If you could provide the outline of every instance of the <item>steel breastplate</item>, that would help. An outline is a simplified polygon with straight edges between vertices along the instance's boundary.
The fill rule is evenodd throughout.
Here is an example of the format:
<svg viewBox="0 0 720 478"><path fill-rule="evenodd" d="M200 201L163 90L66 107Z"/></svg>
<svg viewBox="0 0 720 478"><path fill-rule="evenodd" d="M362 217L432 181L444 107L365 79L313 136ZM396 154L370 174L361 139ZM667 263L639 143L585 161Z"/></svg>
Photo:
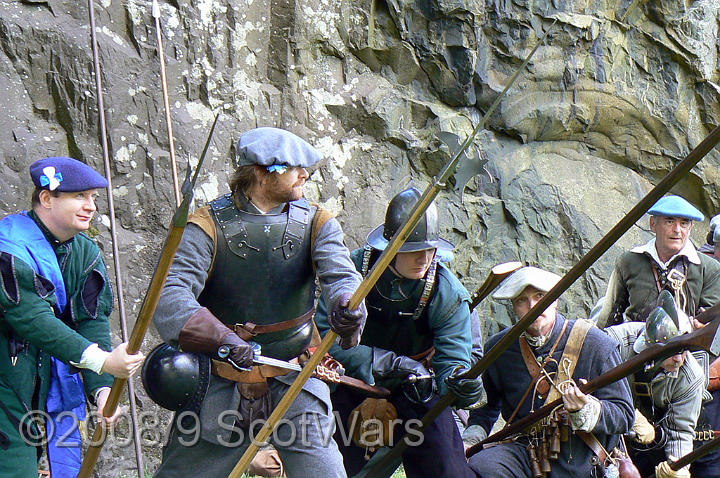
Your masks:
<svg viewBox="0 0 720 478"><path fill-rule="evenodd" d="M429 325L427 308L426 307L417 319L412 319L423 292L425 284L425 280L416 280L400 279L391 270L386 270L368 295L365 300L368 316L361 340L362 345L375 346L390 350L402 355L411 356L427 351L433 344L433 335Z"/></svg>
<svg viewBox="0 0 720 478"><path fill-rule="evenodd" d="M260 325L269 325L286 321L305 314L314 306L315 285L311 254L311 223L316 210L304 199L290 203L286 211L275 215L257 215L240 210L235 206L232 196L228 194L209 203L217 231L217 245L213 269L198 300L226 324L251 322ZM263 355L283 359L295 358L306 349L312 336L312 322L294 328L260 335L253 339L262 346Z"/></svg>

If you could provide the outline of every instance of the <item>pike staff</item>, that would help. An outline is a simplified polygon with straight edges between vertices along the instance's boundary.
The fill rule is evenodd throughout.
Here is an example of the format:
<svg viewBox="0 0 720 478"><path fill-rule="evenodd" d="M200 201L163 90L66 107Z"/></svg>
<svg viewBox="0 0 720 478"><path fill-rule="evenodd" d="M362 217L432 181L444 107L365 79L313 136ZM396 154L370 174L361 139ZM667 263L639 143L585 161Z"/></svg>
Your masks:
<svg viewBox="0 0 720 478"><path fill-rule="evenodd" d="M183 199L173 216L171 226L160 257L149 286L136 322L128 342L127 353L132 355L137 352L150 325L168 274L188 220L189 210L193 197L193 189L211 142L219 116L215 118L192 179L189 161L185 180L182 187ZM93 435L91 444L86 453L78 478L90 478L105 439L105 429L102 421L96 428ZM104 411L106 417L112 416L119 402L121 393L128 379L116 378L108 398Z"/></svg>
<svg viewBox="0 0 720 478"><path fill-rule="evenodd" d="M157 49L160 67L160 73L165 113L165 118L167 127L169 150L174 192L176 201L176 206L179 206L181 202L181 196L178 177L173 130L170 110L168 86L166 71L164 51L160 21L160 8L157 0L152 0L152 15L155 21L155 25L157 42Z"/></svg>
<svg viewBox="0 0 720 478"><path fill-rule="evenodd" d="M104 96L102 86L101 71L96 32L94 9L94 0L88 0L89 17L94 70L99 120L99 134L102 147L105 173L108 183L107 191L114 270L117 294L118 310L120 320L122 340L127 341L127 321L125 312L123 283L121 273L120 256L117 235L117 228L116 223L109 149L107 137L107 128L104 107ZM126 379L130 404L131 418L138 476L143 476L144 470L139 428L138 423L134 382Z"/></svg>

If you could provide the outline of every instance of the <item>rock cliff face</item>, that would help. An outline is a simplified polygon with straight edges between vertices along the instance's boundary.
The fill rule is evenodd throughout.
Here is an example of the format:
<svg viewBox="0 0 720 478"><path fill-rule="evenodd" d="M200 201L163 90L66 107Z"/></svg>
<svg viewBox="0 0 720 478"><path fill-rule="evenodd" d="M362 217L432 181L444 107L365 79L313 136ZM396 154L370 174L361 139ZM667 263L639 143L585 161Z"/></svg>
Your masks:
<svg viewBox="0 0 720 478"><path fill-rule="evenodd" d="M479 135L470 155L487 157L486 172L471 179L462 193L448 189L437 198L446 237L459 245L452 266L471 292L482 282L492 264L517 259L562 273L574 265L635 203L720 122L718 56L719 3L713 0L687 2L612 0L588 2L485 0L235 0L161 1L160 7L179 169L196 162L215 112L221 119L195 195L198 206L225 192L228 173L233 168L234 144L241 133L256 126L282 126L309 140L330 159L313 175L306 194L339 215L350 247L361 245L367 232L382 221L388 199L411 182L423 189L455 151L439 139L445 131L464 141L554 18L559 21ZM27 208L30 191L27 170L31 161L47 155L71 155L102 169L87 3L68 0L2 0L0 12L0 214ZM172 184L154 27L149 0L96 0L95 7L109 137L120 250L130 324L137 313L173 209ZM620 252L650 237L646 218L642 220L563 296L561 310L584 317L603 291L612 265ZM720 155L715 150L674 188L711 217L720 210L718 183ZM102 476L120 476L132 468L131 448L112 447L104 456ZM506 306L487 302L480 307L489 332L508 321ZM98 239L110 253L108 210L101 204ZM708 222L696 225L692 237L701 245Z"/></svg>

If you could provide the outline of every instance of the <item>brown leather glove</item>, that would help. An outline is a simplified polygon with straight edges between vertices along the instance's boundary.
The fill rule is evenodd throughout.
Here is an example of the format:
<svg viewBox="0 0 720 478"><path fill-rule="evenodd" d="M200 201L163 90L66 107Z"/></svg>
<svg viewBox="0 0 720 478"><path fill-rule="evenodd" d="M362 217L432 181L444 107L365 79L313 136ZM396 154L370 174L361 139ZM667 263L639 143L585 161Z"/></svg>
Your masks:
<svg viewBox="0 0 720 478"><path fill-rule="evenodd" d="M363 302L356 310L349 310L348 307L352 294L344 292L336 302L334 307L328 317L328 322L332 330L340 336L339 346L343 349L348 349L358 345L367 315L365 307Z"/></svg>
<svg viewBox="0 0 720 478"><path fill-rule="evenodd" d="M239 368L252 368L254 356L253 347L245 341L223 323L206 308L202 308L192 315L179 334L179 344L182 351L206 353L219 358L219 349L226 346L229 350L227 357L231 364Z"/></svg>

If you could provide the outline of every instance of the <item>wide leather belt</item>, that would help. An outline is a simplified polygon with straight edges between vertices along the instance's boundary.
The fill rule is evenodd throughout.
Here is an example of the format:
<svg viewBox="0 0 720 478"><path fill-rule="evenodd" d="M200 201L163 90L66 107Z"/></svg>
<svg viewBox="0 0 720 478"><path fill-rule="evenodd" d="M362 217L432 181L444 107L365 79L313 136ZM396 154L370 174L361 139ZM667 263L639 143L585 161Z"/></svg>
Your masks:
<svg viewBox="0 0 720 478"><path fill-rule="evenodd" d="M313 307L303 315L289 320L267 325L260 325L250 322L234 324L233 329L242 339L248 341L258 335L277 332L298 327L312 320L316 309Z"/></svg>

